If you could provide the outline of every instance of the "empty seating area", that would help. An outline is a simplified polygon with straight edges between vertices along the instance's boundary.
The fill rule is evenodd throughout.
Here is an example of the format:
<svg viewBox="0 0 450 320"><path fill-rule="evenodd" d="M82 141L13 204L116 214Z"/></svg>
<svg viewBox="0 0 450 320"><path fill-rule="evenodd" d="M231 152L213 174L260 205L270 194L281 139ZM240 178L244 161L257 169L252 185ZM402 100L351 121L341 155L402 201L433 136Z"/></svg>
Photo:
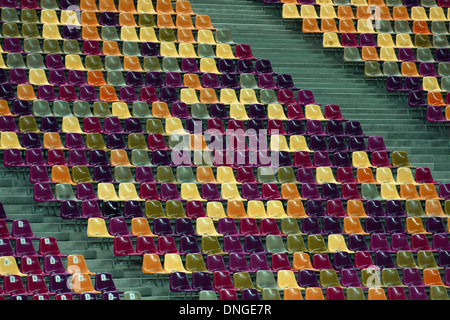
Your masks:
<svg viewBox="0 0 450 320"><path fill-rule="evenodd" d="M9 218L6 210L0 220L0 299L85 300L191 299L198 300L447 300L450 283L450 185L438 181L429 167L411 164L407 152L391 149L381 136L365 134L360 121L347 119L338 104L323 104L311 89L296 87L290 74L276 72L269 60L254 54L250 45L233 41L232 29L217 28L209 15L194 11L188 0L60 0L1 0L0 145L4 173L28 182L33 214L57 218L58 228L72 234L86 251L109 261L103 264L72 250L59 250L62 239L34 236L29 220ZM436 107L445 119L447 47L439 45L449 30L447 7L424 0L417 4L352 1L299 2L266 0L261 5L280 6L284 20L300 23L303 34L320 34L326 49L338 50L364 66L367 76L385 79L388 91L405 92L425 102L415 107ZM139 285L131 291L127 282L125 269L138 268ZM380 73L367 73L372 66ZM434 60L419 60L422 55Z"/></svg>
<svg viewBox="0 0 450 320"><path fill-rule="evenodd" d="M296 21L303 35L315 35L322 38L324 50L337 50L342 56L345 64L362 65L365 78L381 80L387 91L404 96L412 110L419 111L428 124L447 123L449 118L446 110L448 95L448 62L449 47L447 37L449 33L449 13L447 4L436 1L362 1L273 1L273 4L282 6L283 21Z"/></svg>

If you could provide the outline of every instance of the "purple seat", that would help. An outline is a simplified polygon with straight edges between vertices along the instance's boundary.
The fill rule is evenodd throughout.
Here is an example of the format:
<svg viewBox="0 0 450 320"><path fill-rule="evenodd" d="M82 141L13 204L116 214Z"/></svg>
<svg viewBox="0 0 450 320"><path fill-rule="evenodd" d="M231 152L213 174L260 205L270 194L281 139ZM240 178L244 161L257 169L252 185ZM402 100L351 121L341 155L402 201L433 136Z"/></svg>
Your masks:
<svg viewBox="0 0 450 320"><path fill-rule="evenodd" d="M162 87L164 82L163 81L162 73L160 72L147 72L145 75L145 83L148 87L149 86L157 88Z"/></svg>
<svg viewBox="0 0 450 320"><path fill-rule="evenodd" d="M361 123L358 121L347 121L345 127L345 133L350 136L365 136L365 135L361 126Z"/></svg>
<svg viewBox="0 0 450 320"><path fill-rule="evenodd" d="M228 114L227 107L222 103L214 103L210 104L210 115L212 118L223 119L228 119L229 115Z"/></svg>
<svg viewBox="0 0 450 320"><path fill-rule="evenodd" d="M444 233L446 232L446 225L443 220L442 217L435 217L431 216L433 217L427 217L426 220L426 229L427 231L433 233L431 234Z"/></svg>
<svg viewBox="0 0 450 320"><path fill-rule="evenodd" d="M377 42L374 36L374 34L370 33L361 33L359 36L359 46L363 47L364 46L371 46L375 47L377 46Z"/></svg>
<svg viewBox="0 0 450 320"><path fill-rule="evenodd" d="M388 151L386 148L383 137L379 136L369 136L367 142L367 147L369 151Z"/></svg>
<svg viewBox="0 0 450 320"><path fill-rule="evenodd" d="M175 235L174 231L173 231L171 223L169 218L161 217L157 217L153 219L153 232L155 235L162 236L171 236Z"/></svg>
<svg viewBox="0 0 450 320"><path fill-rule="evenodd" d="M56 132L60 133L61 131L59 127L59 123L57 118L54 116L45 116L41 118L40 130L43 132Z"/></svg>
<svg viewBox="0 0 450 320"><path fill-rule="evenodd" d="M210 291L214 290L214 288L211 281L211 277L209 273L201 271L197 271L192 273L192 287L195 291L199 291L206 290Z"/></svg>
<svg viewBox="0 0 450 320"><path fill-rule="evenodd" d="M236 69L237 73L241 74L242 73L250 73L254 74L255 72L255 68L252 60L250 59L239 59L237 62Z"/></svg>
<svg viewBox="0 0 450 320"><path fill-rule="evenodd" d="M29 84L27 74L25 69L16 68L14 69L10 69L9 74L9 83L17 85L18 84Z"/></svg>
<svg viewBox="0 0 450 320"><path fill-rule="evenodd" d="M224 74L235 74L236 72L236 66L233 59L219 59L217 63L217 65L218 71Z"/></svg>
<svg viewBox="0 0 450 320"><path fill-rule="evenodd" d="M31 165L30 168L29 180L31 184L38 183L51 183L51 181L48 174L46 166L38 165Z"/></svg>
<svg viewBox="0 0 450 320"><path fill-rule="evenodd" d="M420 269L416 268L406 268L404 269L403 270L403 276L402 281L404 285L409 286L424 286Z"/></svg>
<svg viewBox="0 0 450 320"><path fill-rule="evenodd" d="M241 218L239 222L239 233L243 235L248 235L259 236L260 232L258 228L256 220L254 218L244 217L246 218ZM248 241L254 241L255 239L251 238L246 240ZM246 248L245 251L247 252L251 252ZM256 240L260 241L260 237ZM249 244L248 242L247 245Z"/></svg>
<svg viewBox="0 0 450 320"><path fill-rule="evenodd" d="M202 76L201 81L202 79L202 87L207 88L218 89L222 88L218 75L214 73L204 73Z"/></svg>
<svg viewBox="0 0 450 320"><path fill-rule="evenodd" d="M46 67L49 69L65 69L65 66L61 55L57 54L48 54L46 57Z"/></svg>
<svg viewBox="0 0 450 320"><path fill-rule="evenodd" d="M21 43L21 42L19 38L5 38L4 41L3 48L5 52L14 53L24 53Z"/></svg>
<svg viewBox="0 0 450 320"><path fill-rule="evenodd" d="M93 102L93 101L97 101L99 100L97 95L96 90L94 86L88 84L84 84L79 87L79 100Z"/></svg>
<svg viewBox="0 0 450 320"><path fill-rule="evenodd" d="M104 201L102 205L102 216L106 219L110 219L114 217L121 217L122 215L122 211L120 205L118 201Z"/></svg>
<svg viewBox="0 0 450 320"><path fill-rule="evenodd" d="M55 272L49 276L49 280L48 289L56 294L63 294L67 293L72 294L76 294L71 289L68 284L70 283L68 274ZM45 257L46 261L49 261L48 260L53 257Z"/></svg>
<svg viewBox="0 0 450 320"><path fill-rule="evenodd" d="M366 232L371 234L380 233L385 233L385 230L383 224L382 219L378 217L374 217L370 216L369 217L365 219L364 230Z"/></svg>
<svg viewBox="0 0 450 320"><path fill-rule="evenodd" d="M354 265L352 259L349 252L339 251L334 253L333 254L333 267L336 271L341 272L341 276L344 270L351 270L355 271Z"/></svg>
<svg viewBox="0 0 450 320"><path fill-rule="evenodd" d="M220 87L222 88L237 89L241 89L241 87L237 75L233 73L222 73L221 77L220 78Z"/></svg>
<svg viewBox="0 0 450 320"><path fill-rule="evenodd" d="M129 201L125 201L124 204L123 215L125 219L130 219L134 218L143 217L145 216L141 205L140 201L130 200Z"/></svg>
<svg viewBox="0 0 450 320"><path fill-rule="evenodd" d="M262 186L262 198L265 200L282 200L283 198L281 196L280 192L276 183L264 183Z"/></svg>
<svg viewBox="0 0 450 320"><path fill-rule="evenodd" d="M331 137L329 138L338 137L345 135L344 124L343 126L343 122L344 121L331 119L326 122L326 126L325 130L327 134L331 135Z"/></svg>
<svg viewBox="0 0 450 320"><path fill-rule="evenodd" d="M366 203L366 211L367 215L374 217L383 217L385 216L385 212L382 204L381 201L377 200L368 200Z"/></svg>
<svg viewBox="0 0 450 320"><path fill-rule="evenodd" d="M326 210L323 205L323 203L321 199L308 199L306 202L305 207L305 211L308 216L318 217L322 217L326 216Z"/></svg>
<svg viewBox="0 0 450 320"><path fill-rule="evenodd" d="M347 137L338 135L339 136L330 136L328 140L328 147L329 151L336 152L345 152L349 151L347 146L346 139L346 138Z"/></svg>
<svg viewBox="0 0 450 320"><path fill-rule="evenodd" d="M157 44L152 42L143 42L141 45L141 55L144 56L159 56L159 50Z"/></svg>
<svg viewBox="0 0 450 320"><path fill-rule="evenodd" d="M146 166L137 166L135 172L135 178L136 182L143 183L155 182L155 179L153 175L152 167Z"/></svg>
<svg viewBox="0 0 450 320"><path fill-rule="evenodd" d="M395 265L391 252L387 251L379 250L375 252L374 253L374 262L376 266L383 269L384 268L395 268Z"/></svg>
<svg viewBox="0 0 450 320"><path fill-rule="evenodd" d="M421 184L424 183L431 183L435 184L437 183L434 179L431 172L430 168L426 167L419 167L415 169L415 180L416 182Z"/></svg>
<svg viewBox="0 0 450 320"><path fill-rule="evenodd" d="M312 104L319 105L321 104L317 103L311 90L299 90L297 100L300 105L307 105Z"/></svg>
<svg viewBox="0 0 450 320"><path fill-rule="evenodd" d="M114 13L115 12L101 12L99 18L99 23L100 25L111 26L118 26L118 22L116 21L116 17Z"/></svg>
<svg viewBox="0 0 450 320"><path fill-rule="evenodd" d="M427 236L426 234L412 234L410 238L411 248L414 251L431 251L432 249L428 241Z"/></svg>
<svg viewBox="0 0 450 320"><path fill-rule="evenodd" d="M385 219L385 229L387 233L402 233L406 232L403 222L401 217L397 217L389 216Z"/></svg>
<svg viewBox="0 0 450 320"><path fill-rule="evenodd" d="M430 62L421 62L419 65L419 74L422 76L429 76L434 77L439 76L435 68L434 63Z"/></svg>
<svg viewBox="0 0 450 320"><path fill-rule="evenodd" d="M386 234L377 233L373 233L370 237L370 250L373 251L379 251L377 250L386 251L391 251L388 240Z"/></svg>
<svg viewBox="0 0 450 320"><path fill-rule="evenodd" d="M249 263L249 267L256 272L260 270L270 271L271 269L268 261L267 256L264 252L255 252L250 254Z"/></svg>
<svg viewBox="0 0 450 320"><path fill-rule="evenodd" d="M220 234L227 235L239 235L239 231L238 230L235 222L233 218L225 217L223 217L218 219L218 231Z"/></svg>
<svg viewBox="0 0 450 320"><path fill-rule="evenodd" d="M109 133L106 138L107 142L106 143L107 148L110 149L126 149L127 147L123 135L119 133Z"/></svg>
<svg viewBox="0 0 450 320"><path fill-rule="evenodd" d="M156 166L170 166L173 164L172 163L169 152L166 150L154 150L152 153L152 164Z"/></svg>
<svg viewBox="0 0 450 320"><path fill-rule="evenodd" d="M168 103L172 103L178 101L178 96L177 89L172 87L162 87L160 90L160 101Z"/></svg>
<svg viewBox="0 0 450 320"><path fill-rule="evenodd" d="M201 198L202 198L208 201L224 201L224 200L221 196L216 183L205 183L201 185Z"/></svg>
<svg viewBox="0 0 450 320"><path fill-rule="evenodd" d="M206 267L209 272L228 272L223 256L221 255L220 255L211 254L206 256Z"/></svg>
<svg viewBox="0 0 450 320"><path fill-rule="evenodd" d="M450 242L448 238L446 233L434 233L432 237L432 249L437 251L446 250L446 251L450 250Z"/></svg>
<svg viewBox="0 0 450 320"><path fill-rule="evenodd" d="M184 102L173 102L171 108L171 113L173 117L180 118L191 118L187 104Z"/></svg>
<svg viewBox="0 0 450 320"><path fill-rule="evenodd" d="M223 242L222 247L223 245L223 251L228 253L230 254L229 258L231 259L231 255L233 254L237 254L241 255L245 258L246 253L243 248L240 240L240 236L238 235L224 235L223 238ZM248 265L247 266L247 270L249 270ZM234 272L238 272L240 271L236 271ZM229 263L231 262L230 260ZM230 264L229 267L230 269Z"/></svg>
<svg viewBox="0 0 450 320"><path fill-rule="evenodd" d="M75 86L80 86L86 84L87 84L86 78L82 70L68 70L67 78L67 82L66 84L74 85ZM55 72L60 71L59 69L56 69ZM62 79L62 75L60 73L59 75ZM65 84L61 84L61 85L65 85Z"/></svg>
<svg viewBox="0 0 450 320"><path fill-rule="evenodd" d="M3 132L19 132L15 121L15 117L13 116L0 116L0 130Z"/></svg>
<svg viewBox="0 0 450 320"><path fill-rule="evenodd" d="M302 232L309 235L310 234L321 234L322 232L321 226L320 226L318 218L314 216L310 216L302 219Z"/></svg>
<svg viewBox="0 0 450 320"><path fill-rule="evenodd" d="M409 299L410 300L429 300L429 298L425 287L423 286L418 286L412 285L408 287Z"/></svg>
<svg viewBox="0 0 450 320"><path fill-rule="evenodd" d="M408 238L406 234L398 233L392 233L390 239L390 245L392 250L396 252L397 251L411 251L411 249Z"/></svg>
<svg viewBox="0 0 450 320"><path fill-rule="evenodd" d="M349 152L362 151L366 152L368 151L364 137L358 136L350 136L348 140L348 150Z"/></svg>
<svg viewBox="0 0 450 320"><path fill-rule="evenodd" d="M422 87L421 77L405 77L405 87L406 91L419 91L423 88Z"/></svg>
<svg viewBox="0 0 450 320"><path fill-rule="evenodd" d="M103 218L102 213L100 209L99 204L97 200L84 200L82 201L81 210L82 216L86 219L90 217L98 217Z"/></svg>
<svg viewBox="0 0 450 320"><path fill-rule="evenodd" d="M13 102L12 109L12 113L17 116L20 116L33 115L31 103L29 101L23 100L16 100Z"/></svg>
<svg viewBox="0 0 450 320"><path fill-rule="evenodd" d="M401 201L399 200L387 200L385 204L385 212L387 216L396 217L405 217L406 215Z"/></svg>
<svg viewBox="0 0 450 320"><path fill-rule="evenodd" d="M341 38L341 45L345 47L357 47L359 46L357 36L356 38L356 34L352 33L342 33Z"/></svg>
<svg viewBox="0 0 450 320"><path fill-rule="evenodd" d="M298 282L299 286L304 288L315 287L320 287L319 281L316 274L316 271L306 269L308 270L299 270L298 275Z"/></svg>
<svg viewBox="0 0 450 320"><path fill-rule="evenodd" d="M165 183L161 185L160 189L160 193L161 199L165 201L170 200L181 200L178 189L177 185L174 183Z"/></svg>
<svg viewBox="0 0 450 320"><path fill-rule="evenodd" d="M296 176L297 177L297 181L301 183L305 183L312 184L316 183L315 176L311 168L298 168Z"/></svg>
<svg viewBox="0 0 450 320"><path fill-rule="evenodd" d="M5 167L16 167L18 168L27 166L23 159L22 158L21 151L18 149L5 149L4 152L3 163Z"/></svg>
<svg viewBox="0 0 450 320"><path fill-rule="evenodd" d="M446 200L450 199L450 184L445 183L441 183L439 186L439 197L444 199Z"/></svg>
<svg viewBox="0 0 450 320"><path fill-rule="evenodd" d="M368 251L368 247L365 238L365 236L361 234L350 234L348 237L348 248L353 251Z"/></svg>
<svg viewBox="0 0 450 320"><path fill-rule="evenodd" d="M258 59L255 63L255 70L257 74L272 74L274 73L270 60L266 59Z"/></svg>
<svg viewBox="0 0 450 320"><path fill-rule="evenodd" d="M447 48L436 48L435 53L435 60L438 62L450 62L450 50Z"/></svg>
<svg viewBox="0 0 450 320"><path fill-rule="evenodd" d="M412 48L399 48L398 53L398 59L405 62L417 62L417 60L415 58L414 52Z"/></svg>
<svg viewBox="0 0 450 320"><path fill-rule="evenodd" d="M192 236L196 234L193 224L192 219L191 219L187 217L179 217L175 219L174 228L174 234L181 236Z"/></svg>
<svg viewBox="0 0 450 320"><path fill-rule="evenodd" d="M53 202L58 201L54 196L51 188L50 183L35 183L33 187L33 198L35 202Z"/></svg>
<svg viewBox="0 0 450 320"><path fill-rule="evenodd" d="M427 106L426 111L426 118L427 122L445 122L450 121L445 118L444 113L441 106Z"/></svg>
<svg viewBox="0 0 450 320"><path fill-rule="evenodd" d="M16 95L14 90L11 84L7 83L5 84L0 84L0 98L3 100L14 100L16 99Z"/></svg>
<svg viewBox="0 0 450 320"><path fill-rule="evenodd" d="M122 101L130 103L137 101L139 101L135 88L131 86L127 86L123 87L120 87L119 95L119 99Z"/></svg>
<svg viewBox="0 0 450 320"><path fill-rule="evenodd" d="M145 86L140 88L140 101L151 103L155 102L159 100L156 90L156 88L151 86Z"/></svg>
<svg viewBox="0 0 450 320"><path fill-rule="evenodd" d="M328 151L327 138L324 136L311 136L309 140L309 148L314 151Z"/></svg>
<svg viewBox="0 0 450 320"><path fill-rule="evenodd" d="M308 119L306 123L306 128L305 133L308 135L313 136L324 135L328 135L325 131L321 121L319 120L314 120Z"/></svg>
<svg viewBox="0 0 450 320"><path fill-rule="evenodd" d="M256 59L253 55L250 45L246 44L238 44L237 46L236 44L235 53L236 57L240 59Z"/></svg>
<svg viewBox="0 0 450 320"><path fill-rule="evenodd" d="M98 200L94 187L91 183L78 183L76 187L76 198L83 201L88 200Z"/></svg>
<svg viewBox="0 0 450 320"><path fill-rule="evenodd" d="M20 236L15 238L14 251L16 257L33 256L41 257L43 256L39 254L34 247L33 240L33 238L25 237L20 237Z"/></svg>
<svg viewBox="0 0 450 320"><path fill-rule="evenodd" d="M181 61L180 69L184 72L187 73L200 73L199 66L198 68L197 60L194 58L182 58Z"/></svg>
<svg viewBox="0 0 450 320"><path fill-rule="evenodd" d="M321 254L315 253L317 254L313 254L312 259L312 265L314 269L320 269L318 270L325 269L333 269L330 259L327 254Z"/></svg>
<svg viewBox="0 0 450 320"><path fill-rule="evenodd" d="M342 286L347 288L350 287L360 287L364 288L361 284L358 274L356 269L352 269L346 268L348 269L343 269L340 271L340 275L341 281Z"/></svg>
<svg viewBox="0 0 450 320"><path fill-rule="evenodd" d="M338 217L334 217L326 216L322 218L322 233L325 234L342 234L343 230L340 222Z"/></svg>
<svg viewBox="0 0 450 320"><path fill-rule="evenodd" d="M177 88L182 88L184 87L182 77L181 79L181 74L177 72L166 72L164 75L164 84L166 87Z"/></svg>
<svg viewBox="0 0 450 320"><path fill-rule="evenodd" d="M197 237L192 235L181 235L180 238L180 243L179 248L180 246L179 252L184 255L189 254L201 254L201 250L197 242Z"/></svg>
<svg viewBox="0 0 450 320"><path fill-rule="evenodd" d="M293 81L292 76L289 74L278 74L276 77L276 84L279 89L287 89L294 90L298 89L295 85Z"/></svg>
<svg viewBox="0 0 450 320"><path fill-rule="evenodd" d="M278 89L278 88L275 82L274 75L273 77L272 73L262 73L258 74L258 87L262 89Z"/></svg>
<svg viewBox="0 0 450 320"><path fill-rule="evenodd" d="M334 183L323 183L321 189L321 195L322 199L331 200L338 200L342 199L338 187L338 185Z"/></svg>
<svg viewBox="0 0 450 320"><path fill-rule="evenodd" d="M257 183L248 183L242 185L241 195L244 199L251 200L261 200L263 199L260 193Z"/></svg>
<svg viewBox="0 0 450 320"><path fill-rule="evenodd" d="M180 272L176 271L178 272L171 272L170 277L170 281L169 286L170 292L174 292L191 293L197 291L197 289L193 289L191 286L189 279L187 278L187 274L184 272Z"/></svg>
<svg viewBox="0 0 450 320"><path fill-rule="evenodd" d="M331 161L330 158L330 157L327 151L314 151L313 156L313 161L312 161L315 167L329 167L333 168L334 166Z"/></svg>

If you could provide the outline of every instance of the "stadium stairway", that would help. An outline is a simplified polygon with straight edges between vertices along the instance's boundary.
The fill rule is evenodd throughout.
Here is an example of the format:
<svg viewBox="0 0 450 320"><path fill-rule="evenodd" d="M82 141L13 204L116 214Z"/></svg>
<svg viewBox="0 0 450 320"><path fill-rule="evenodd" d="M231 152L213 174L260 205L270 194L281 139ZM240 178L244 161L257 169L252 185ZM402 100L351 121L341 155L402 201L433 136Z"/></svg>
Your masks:
<svg viewBox="0 0 450 320"><path fill-rule="evenodd" d="M234 42L249 44L255 58L269 59L275 72L290 74L298 88L311 90L316 100L323 106L327 104L336 104L340 106L343 116L350 120L359 121L366 135L382 136L389 150L408 152L409 159L413 165L419 167L423 166L431 168L434 178L443 183L450 182L449 143L449 129L430 125L425 122L425 117L416 110L410 110L405 97L387 94L384 83L365 79L363 69L350 65L343 66L342 52L329 52L323 50L321 36L317 35L302 36L300 24L294 25L290 22L283 22L281 14L281 6L263 5L263 0L223 0L211 6L211 2L207 0L191 0L191 4L195 12L210 15L214 27L229 29Z"/></svg>

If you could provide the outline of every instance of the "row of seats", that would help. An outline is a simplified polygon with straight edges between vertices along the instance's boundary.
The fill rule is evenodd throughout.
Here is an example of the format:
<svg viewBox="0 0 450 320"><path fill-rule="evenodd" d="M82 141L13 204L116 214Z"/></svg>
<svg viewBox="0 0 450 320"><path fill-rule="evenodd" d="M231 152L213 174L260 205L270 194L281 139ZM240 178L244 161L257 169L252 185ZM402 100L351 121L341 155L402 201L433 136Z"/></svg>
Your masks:
<svg viewBox="0 0 450 320"><path fill-rule="evenodd" d="M336 6L346 5L355 6L353 7L370 5L371 6L387 6L391 7L404 6L408 8L419 6L426 8L436 7L437 6L445 8L449 7L445 0L404 0L384 0L386 1L378 0L263 0L263 3L267 5L274 5L281 6L285 4L310 5L325 5L332 4Z"/></svg>

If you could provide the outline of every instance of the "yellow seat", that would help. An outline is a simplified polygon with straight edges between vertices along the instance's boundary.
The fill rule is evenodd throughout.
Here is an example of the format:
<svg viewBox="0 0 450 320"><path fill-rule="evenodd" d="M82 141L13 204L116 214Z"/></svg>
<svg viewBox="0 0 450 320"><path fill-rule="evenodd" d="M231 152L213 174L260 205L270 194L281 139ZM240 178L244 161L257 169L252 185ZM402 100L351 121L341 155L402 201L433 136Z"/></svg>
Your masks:
<svg viewBox="0 0 450 320"><path fill-rule="evenodd" d="M329 4L324 4L320 6L320 10L319 15L321 19L335 19L337 18L337 14L333 4L331 3L327 3Z"/></svg>
<svg viewBox="0 0 450 320"><path fill-rule="evenodd" d="M419 185L415 180L412 172L410 168L408 167L401 167L397 169L397 183L402 184L406 184Z"/></svg>
<svg viewBox="0 0 450 320"><path fill-rule="evenodd" d="M119 183L119 192L118 196L120 200L125 201L144 201L144 199L141 199L138 195L135 185L132 183Z"/></svg>
<svg viewBox="0 0 450 320"><path fill-rule="evenodd" d="M180 57L185 58L198 58L198 56L192 43L180 43L178 48L179 54Z"/></svg>
<svg viewBox="0 0 450 320"><path fill-rule="evenodd" d="M305 18L319 18L318 13L317 15L316 9L314 5L302 5L301 4L299 14L300 12L300 17L304 19Z"/></svg>
<svg viewBox="0 0 450 320"><path fill-rule="evenodd" d="M60 24L60 23L59 19L55 10L51 9L42 9L41 12L40 22L44 24Z"/></svg>
<svg viewBox="0 0 450 320"><path fill-rule="evenodd" d="M63 39L61 36L58 25L52 24L44 24L42 27L42 37L45 39L61 40Z"/></svg>
<svg viewBox="0 0 450 320"><path fill-rule="evenodd" d="M282 289L284 290L288 288L294 288L301 289L297 281L297 279L295 273L291 270L279 270L277 273L277 286Z"/></svg>
<svg viewBox="0 0 450 320"><path fill-rule="evenodd" d="M205 199L201 198L196 184L194 183L182 183L181 186L181 190L180 192L181 198L187 201L206 201Z"/></svg>
<svg viewBox="0 0 450 320"><path fill-rule="evenodd" d="M240 103L237 97L235 90L233 89L223 88L225 89L220 89L220 96L219 101L224 104L228 105Z"/></svg>
<svg viewBox="0 0 450 320"><path fill-rule="evenodd" d="M339 48L343 47L340 42L340 40L338 34L335 32L327 32L323 34L323 47L326 48Z"/></svg>
<svg viewBox="0 0 450 320"><path fill-rule="evenodd" d="M124 119L132 117L127 103L123 102L119 101L121 102L113 102L111 105L111 109L112 115L119 118L120 119Z"/></svg>
<svg viewBox="0 0 450 320"><path fill-rule="evenodd" d="M266 211L265 206L263 201L255 200L249 200L247 206L247 216L251 218L258 219L268 218Z"/></svg>
<svg viewBox="0 0 450 320"><path fill-rule="evenodd" d="M396 34L396 41L395 46L398 48L413 48L415 47L413 43L410 35L405 33L400 33Z"/></svg>
<svg viewBox="0 0 450 320"><path fill-rule="evenodd" d="M166 118L165 123L165 132L167 135L176 134L188 134L188 133L184 128L182 122L180 118Z"/></svg>
<svg viewBox="0 0 450 320"><path fill-rule="evenodd" d="M80 25L80 21L77 15L77 12L73 10L61 10L60 15L60 21L62 25L67 25L76 26Z"/></svg>
<svg viewBox="0 0 450 320"><path fill-rule="evenodd" d="M21 272L18 265L17 266L16 258L12 256L1 256L0 259L0 274L1 276L14 275L18 275L22 277L26 277L28 275Z"/></svg>
<svg viewBox="0 0 450 320"><path fill-rule="evenodd" d="M388 200L401 200L401 198L398 192L397 188L395 184L387 183L382 183L381 186L380 195L383 199Z"/></svg>
<svg viewBox="0 0 450 320"><path fill-rule="evenodd" d="M207 202L206 209L206 215L210 218L214 220L216 220L227 217L222 202L213 201L211 202Z"/></svg>
<svg viewBox="0 0 450 320"><path fill-rule="evenodd" d="M86 70L84 66L80 56L75 54L70 54L65 56L65 68L71 70Z"/></svg>
<svg viewBox="0 0 450 320"><path fill-rule="evenodd" d="M98 183L97 190L97 197L102 200L107 201L119 201L120 199L117 194L114 185L111 183Z"/></svg>
<svg viewBox="0 0 450 320"><path fill-rule="evenodd" d="M271 135L270 138L270 149L273 151L291 151L291 149L289 147L285 136L279 135Z"/></svg>
<svg viewBox="0 0 450 320"><path fill-rule="evenodd" d="M166 253L164 256L164 263L163 268L166 273L179 272L187 273L188 275L192 271L188 271L185 267L182 260L180 255L175 253Z"/></svg>
<svg viewBox="0 0 450 320"><path fill-rule="evenodd" d="M268 217L276 219L281 219L289 217L287 215L282 201L276 200L268 200L266 204L267 208L266 209L266 213Z"/></svg>
<svg viewBox="0 0 450 320"><path fill-rule="evenodd" d="M216 45L216 57L222 59L237 59L237 58L233 52L232 48L230 44L220 43Z"/></svg>
<svg viewBox="0 0 450 320"><path fill-rule="evenodd" d="M201 72L206 73L210 73L221 74L218 70L215 59L213 58L201 58L200 60L199 69ZM237 104L237 100L236 98L236 102Z"/></svg>
<svg viewBox="0 0 450 320"><path fill-rule="evenodd" d="M291 135L289 139L290 150L294 152L298 151L302 151L313 152L309 147L304 136L300 135Z"/></svg>
<svg viewBox="0 0 450 320"><path fill-rule="evenodd" d="M411 10L411 19L414 20L426 21L429 20L427 13L424 7L420 7L419 6L415 7L412 7Z"/></svg>
<svg viewBox="0 0 450 320"><path fill-rule="evenodd" d="M357 22L357 32L362 33L375 33L375 32L372 19L359 19Z"/></svg>
<svg viewBox="0 0 450 320"><path fill-rule="evenodd" d="M234 200L247 201L241 197L239 191L237 187L237 184L233 183L222 183L221 188L221 196L223 199L230 200Z"/></svg>
<svg viewBox="0 0 450 320"><path fill-rule="evenodd" d="M24 150L27 148L23 148L20 143L18 137L17 133L13 132L1 132L0 137L0 149L17 149Z"/></svg>
<svg viewBox="0 0 450 320"><path fill-rule="evenodd" d="M443 91L440 86L437 78L432 76L422 77L422 87L424 91L434 91L441 92Z"/></svg>
<svg viewBox="0 0 450 320"><path fill-rule="evenodd" d="M156 12L153 5L153 1L151 0L138 0L137 3L136 10L140 13L148 13L155 14Z"/></svg>
<svg viewBox="0 0 450 320"><path fill-rule="evenodd" d="M396 184L396 182L393 176L392 170L390 168L386 167L378 167L380 168L376 168L376 182L381 184L383 183Z"/></svg>
<svg viewBox="0 0 450 320"><path fill-rule="evenodd" d="M340 184L335 178L331 168L329 167L319 167L317 168L316 169L316 181L318 184L329 183Z"/></svg>
<svg viewBox="0 0 450 320"><path fill-rule="evenodd" d="M307 119L314 120L327 121L327 119L325 118L319 105L306 105L305 108L305 116Z"/></svg>
<svg viewBox="0 0 450 320"><path fill-rule="evenodd" d="M392 47L383 47L381 48L380 49L380 60L385 61L399 61L396 55L396 52L394 48Z"/></svg>
<svg viewBox="0 0 450 320"><path fill-rule="evenodd" d="M279 104L269 104L267 107L267 115L269 119L286 120L288 120L287 115L286 117L283 105Z"/></svg>
<svg viewBox="0 0 450 320"><path fill-rule="evenodd" d="M138 42L140 41L135 27L123 26L120 30L120 40L125 41L129 41Z"/></svg>
<svg viewBox="0 0 450 320"><path fill-rule="evenodd" d="M104 238L115 238L109 232L104 219L102 218L94 217L96 218L89 218L87 224L87 236L89 237Z"/></svg>
<svg viewBox="0 0 450 320"><path fill-rule="evenodd" d="M175 43L171 42L162 42L160 45L160 55L164 57L179 57L179 56Z"/></svg>
<svg viewBox="0 0 450 320"><path fill-rule="evenodd" d="M142 42L151 42L158 43L160 42L158 38L157 37L155 29L152 27L141 27L140 29L139 40Z"/></svg>
<svg viewBox="0 0 450 320"><path fill-rule="evenodd" d="M235 119L244 121L250 119L248 115L247 114L247 109L245 105L241 103L234 103L230 105L230 108L229 117Z"/></svg>
<svg viewBox="0 0 450 320"><path fill-rule="evenodd" d="M430 7L429 10L429 19L433 21L443 21L447 20L444 10L442 7Z"/></svg>
<svg viewBox="0 0 450 320"><path fill-rule="evenodd" d="M254 89L243 88L245 89L241 89L239 95L239 102L243 104L258 104L259 102L256 96L256 93Z"/></svg>
<svg viewBox="0 0 450 320"><path fill-rule="evenodd" d="M222 234L218 233L214 224L214 220L208 217L200 217L195 220L196 226L196 234L202 236L223 236Z"/></svg>
<svg viewBox="0 0 450 320"><path fill-rule="evenodd" d="M394 41L391 34L387 33L379 33L377 36L377 45L380 47L395 47Z"/></svg>
<svg viewBox="0 0 450 320"><path fill-rule="evenodd" d="M216 44L216 42L212 30L204 29L202 30L198 30L197 35L197 42L200 43L212 44Z"/></svg>
<svg viewBox="0 0 450 320"><path fill-rule="evenodd" d="M283 4L282 9L282 18L285 19L300 19L301 17L298 9L296 4L286 3L287 4Z"/></svg>
<svg viewBox="0 0 450 320"><path fill-rule="evenodd" d="M217 182L221 184L224 183L238 183L234 175L233 169L231 167L227 166L218 166L216 170L216 176Z"/></svg>
<svg viewBox="0 0 450 320"><path fill-rule="evenodd" d="M67 133L85 133L81 128L81 126L77 117L71 116L67 116L62 118L62 126L61 128L62 132Z"/></svg>
<svg viewBox="0 0 450 320"><path fill-rule="evenodd" d="M352 251L348 249L344 236L340 234L329 234L327 240L328 241L327 248L329 252L336 252L341 251L351 253L355 253Z"/></svg>
<svg viewBox="0 0 450 320"><path fill-rule="evenodd" d="M353 166L358 168L361 167L368 168L373 167L371 163L370 162L367 152L363 151L356 151L352 153L352 164Z"/></svg>
<svg viewBox="0 0 450 320"><path fill-rule="evenodd" d="M48 82L45 70L41 69L30 69L29 72L29 82L33 85L38 85L36 86L43 85L49 85L49 82Z"/></svg>

